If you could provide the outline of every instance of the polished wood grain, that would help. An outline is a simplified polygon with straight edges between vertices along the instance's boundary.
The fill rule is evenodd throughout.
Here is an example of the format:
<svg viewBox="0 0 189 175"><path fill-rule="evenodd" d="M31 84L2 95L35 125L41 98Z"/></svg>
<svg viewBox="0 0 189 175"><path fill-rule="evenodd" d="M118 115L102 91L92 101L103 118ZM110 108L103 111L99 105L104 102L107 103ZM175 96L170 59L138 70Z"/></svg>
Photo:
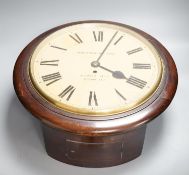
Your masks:
<svg viewBox="0 0 189 175"><path fill-rule="evenodd" d="M43 130L45 141L45 145L47 153L53 158L62 162L78 166L89 167L106 167L118 165L132 160L137 157L141 154L144 141L144 138L146 129L146 125L143 126L125 133L114 135L94 137L92 136L79 136L75 134L67 132L62 132L62 130L43 124Z"/></svg>
<svg viewBox="0 0 189 175"><path fill-rule="evenodd" d="M90 159L90 163L86 163L85 159L77 152L78 160L68 160L65 156L57 157L59 156L57 152L53 152L54 149L61 147L63 152L65 151L65 140L70 138L75 140L79 139L82 143L86 141L89 145L81 146L76 146L72 143L66 144L67 150L69 147L80 148L83 152L93 150L97 153L100 149L103 153L103 144L106 143L110 140L115 138L119 144L108 147L107 150L108 154L104 155L105 157L109 155L109 151L114 148L117 148L123 139L127 145L128 144L140 136L139 128L144 128L145 125L164 111L168 106L172 100L176 91L178 79L177 70L174 62L171 56L164 46L154 38L146 33L140 30L130 26L118 23L105 21L81 21L79 22L71 23L59 26L48 31L42 34L36 38L22 51L17 60L14 68L13 77L14 88L19 99L22 103L33 115L41 120L43 124L46 146L48 154L58 160L68 163L81 166L98 167L111 166L132 160L126 156L123 162L115 158L118 153L118 149L116 149L116 156L112 150L112 162L108 162L108 160L102 158L103 161L99 164L95 157ZM129 28L143 36L156 47L158 54L160 55L165 66L165 71L164 76L156 93L146 102L140 106L130 111L111 116L101 117L95 117L91 118L91 116L78 115L63 111L45 100L42 96L39 95L32 85L28 72L28 65L31 55L38 44L47 36L60 29L71 25L83 23L96 23L94 22L114 24ZM132 139L124 139L130 132L136 130L137 135L133 135ZM101 139L102 145L95 148L90 146L90 143L98 143ZM142 148L143 140L137 147ZM63 142L59 143L61 138L63 138ZM141 133L145 133L144 129ZM136 154L133 154L133 159ZM120 154L120 148L119 150L119 156Z"/></svg>

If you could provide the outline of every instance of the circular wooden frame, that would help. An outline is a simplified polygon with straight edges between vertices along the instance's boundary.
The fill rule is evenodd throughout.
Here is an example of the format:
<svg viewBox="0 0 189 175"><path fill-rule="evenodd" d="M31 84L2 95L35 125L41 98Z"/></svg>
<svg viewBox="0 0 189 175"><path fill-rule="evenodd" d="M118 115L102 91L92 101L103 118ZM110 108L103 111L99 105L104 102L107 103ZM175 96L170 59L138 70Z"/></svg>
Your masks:
<svg viewBox="0 0 189 175"><path fill-rule="evenodd" d="M154 38L146 33L140 30L130 26L114 22L93 20L94 21L81 21L67 24L56 27L40 35L27 45L25 49L22 51L17 60L14 68L13 79L15 90L19 99L26 108L35 116L47 124L76 134L81 134L87 136L102 136L111 134L122 133L135 128L144 124L152 120L167 108L173 98L176 91L178 80L177 70L174 62L169 52L165 49L163 45ZM113 24L129 28L138 33L148 40L156 49L158 53L161 57L164 65L165 65L165 70L163 78L157 91L149 100L140 106L130 111L119 114L113 115L106 117L92 117L84 115L77 115L72 113L66 112L56 107L47 101L37 93L32 84L28 75L28 63L33 52L39 43L46 37L59 29L64 28L68 26L82 23L106 23Z"/></svg>

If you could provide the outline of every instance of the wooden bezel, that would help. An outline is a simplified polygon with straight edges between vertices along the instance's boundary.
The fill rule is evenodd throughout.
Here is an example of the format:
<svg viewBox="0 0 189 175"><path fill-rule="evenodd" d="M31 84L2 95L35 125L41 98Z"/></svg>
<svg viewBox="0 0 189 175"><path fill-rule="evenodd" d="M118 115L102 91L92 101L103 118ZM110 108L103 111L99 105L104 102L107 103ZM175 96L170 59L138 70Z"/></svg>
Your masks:
<svg viewBox="0 0 189 175"><path fill-rule="evenodd" d="M167 108L173 98L176 91L178 79L176 66L171 56L164 46L154 38L146 33L140 30L130 26L114 22L93 20L94 21L83 21L71 23L59 26L52 29L40 35L27 45L24 49L19 56L17 60L14 68L13 79L15 90L19 99L26 108L35 116L41 120L45 123L49 125L69 132L86 136L102 136L121 133L128 131L147 123L156 117ZM140 106L132 110L115 115L111 115L107 117L92 117L85 115L79 115L67 112L60 109L56 107L43 98L37 93L32 84L28 75L28 63L32 54L39 43L46 37L59 29L64 28L68 26L82 23L106 23L113 24L121 26L126 27L138 33L148 40L156 49L161 58L163 63L165 67L165 72L159 87L155 94L147 101Z"/></svg>

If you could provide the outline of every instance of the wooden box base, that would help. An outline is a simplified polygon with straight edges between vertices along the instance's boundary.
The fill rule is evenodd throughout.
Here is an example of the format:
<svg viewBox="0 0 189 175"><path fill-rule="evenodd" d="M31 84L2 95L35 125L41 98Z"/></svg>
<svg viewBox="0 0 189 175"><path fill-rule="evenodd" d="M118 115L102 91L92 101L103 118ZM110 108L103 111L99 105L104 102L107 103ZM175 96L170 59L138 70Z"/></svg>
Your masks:
<svg viewBox="0 0 189 175"><path fill-rule="evenodd" d="M69 164L84 167L107 167L122 164L131 160L137 157L141 154L144 141L145 133L146 129L146 125L124 133L116 135L102 136L84 136L78 135L71 133L49 126L46 124L42 123L43 130L46 150L49 156L59 161Z"/></svg>

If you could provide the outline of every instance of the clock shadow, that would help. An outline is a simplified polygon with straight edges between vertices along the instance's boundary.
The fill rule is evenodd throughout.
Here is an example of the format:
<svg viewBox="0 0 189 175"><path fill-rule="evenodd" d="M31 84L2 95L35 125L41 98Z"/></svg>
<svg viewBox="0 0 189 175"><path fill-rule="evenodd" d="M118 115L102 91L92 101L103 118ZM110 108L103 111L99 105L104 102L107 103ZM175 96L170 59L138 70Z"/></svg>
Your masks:
<svg viewBox="0 0 189 175"><path fill-rule="evenodd" d="M108 168L86 168L78 167L59 162L53 159L46 154L45 148L43 140L43 136L39 120L33 117L22 105L19 101L15 94L13 95L8 108L6 119L6 123L7 139L10 145L10 149L13 160L18 161L22 166L27 167L28 171L32 172L36 171L36 174L46 174L67 175L68 173L72 175L79 174L77 175L99 174L103 174L107 173L110 175L120 174L125 173L129 173L133 174L133 172L141 167L148 166L149 159L152 160L153 154L153 150L158 146L158 142L161 142L161 139L164 132L165 122L163 119L166 116L161 116L156 119L148 124L144 146L142 155L138 158L130 162L121 165ZM165 113L161 115L166 115Z"/></svg>

